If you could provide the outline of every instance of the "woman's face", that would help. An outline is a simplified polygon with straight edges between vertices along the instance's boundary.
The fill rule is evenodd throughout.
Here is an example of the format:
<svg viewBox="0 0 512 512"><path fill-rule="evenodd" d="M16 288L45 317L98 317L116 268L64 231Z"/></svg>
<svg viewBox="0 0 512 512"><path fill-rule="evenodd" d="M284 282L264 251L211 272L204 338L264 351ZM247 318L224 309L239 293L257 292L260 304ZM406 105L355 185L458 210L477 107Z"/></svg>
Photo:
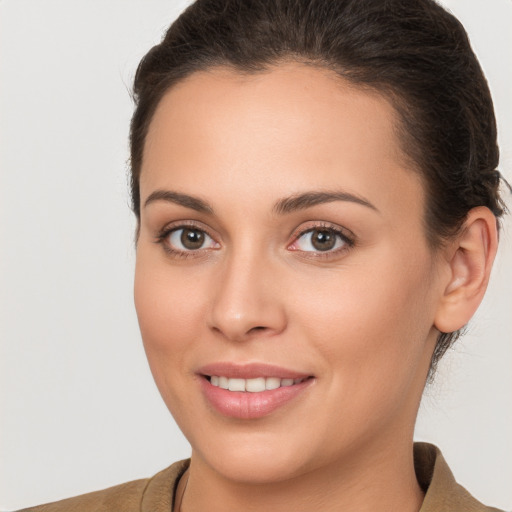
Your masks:
<svg viewBox="0 0 512 512"><path fill-rule="evenodd" d="M196 73L170 90L158 106L147 136L141 176L141 218L135 281L135 300L144 344L154 378L167 405L192 446L195 463L233 480L264 482L282 480L342 462L353 467L377 453L381 456L409 442L437 333L433 325L441 286L434 257L427 245L423 225L424 197L421 181L402 155L396 136L394 110L382 96L350 86L326 71L298 64L284 64L264 73L246 76L224 69Z"/></svg>

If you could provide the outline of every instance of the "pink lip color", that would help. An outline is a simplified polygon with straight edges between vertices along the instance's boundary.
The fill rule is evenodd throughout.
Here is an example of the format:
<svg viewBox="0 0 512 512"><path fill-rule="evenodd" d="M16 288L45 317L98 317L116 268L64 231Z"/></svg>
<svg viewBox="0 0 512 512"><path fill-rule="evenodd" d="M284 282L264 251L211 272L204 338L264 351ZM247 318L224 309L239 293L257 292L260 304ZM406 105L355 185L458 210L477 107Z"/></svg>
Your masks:
<svg viewBox="0 0 512 512"><path fill-rule="evenodd" d="M213 375L234 378L278 377L291 379L308 377L308 375L266 364L233 365L232 363L218 363L202 367L198 372L201 376L201 385L204 395L211 406L218 412L225 416L240 419L257 419L268 415L291 401L306 389L312 383L313 379L307 379L297 384L282 387L272 390L268 390L256 393L246 392L234 392L212 385L206 377Z"/></svg>
<svg viewBox="0 0 512 512"><path fill-rule="evenodd" d="M309 374L299 372L269 364L263 363L258 363L236 364L229 362L219 362L206 365L198 369L197 373L202 375L213 376L224 376L230 378L242 378L247 379L261 377L277 377L283 379L307 378Z"/></svg>

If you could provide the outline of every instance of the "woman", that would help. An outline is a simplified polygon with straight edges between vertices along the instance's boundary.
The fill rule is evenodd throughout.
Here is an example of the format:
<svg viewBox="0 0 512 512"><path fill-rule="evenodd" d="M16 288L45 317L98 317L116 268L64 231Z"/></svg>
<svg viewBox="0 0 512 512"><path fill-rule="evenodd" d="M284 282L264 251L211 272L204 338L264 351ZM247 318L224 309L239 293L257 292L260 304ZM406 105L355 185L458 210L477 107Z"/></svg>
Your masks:
<svg viewBox="0 0 512 512"><path fill-rule="evenodd" d="M138 221L135 301L144 344L153 375L164 400L192 447L192 460L175 464L152 478L46 506L39 510L311 510L488 510L457 485L437 448L411 442L422 390L441 358L483 299L497 247L497 219L502 215L494 114L488 87L460 24L431 0L299 1L198 0L171 27L162 43L149 52L138 68L134 88L137 105L131 124L132 203Z"/></svg>

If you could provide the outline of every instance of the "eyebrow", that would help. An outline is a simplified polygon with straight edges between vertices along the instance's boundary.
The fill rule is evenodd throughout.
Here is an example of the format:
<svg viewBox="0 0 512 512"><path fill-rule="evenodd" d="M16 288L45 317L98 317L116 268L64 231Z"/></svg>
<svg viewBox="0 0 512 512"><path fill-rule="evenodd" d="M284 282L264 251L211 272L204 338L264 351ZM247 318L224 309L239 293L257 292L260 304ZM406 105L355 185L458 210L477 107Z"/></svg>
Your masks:
<svg viewBox="0 0 512 512"><path fill-rule="evenodd" d="M214 209L206 202L202 199L178 192L166 190L156 190L149 195L144 204L144 208L150 204L157 201L162 201L169 202L180 205L184 207L198 211L198 212L212 214Z"/></svg>
<svg viewBox="0 0 512 512"><path fill-rule="evenodd" d="M317 192L310 192L302 193L286 198L280 200L275 204L273 209L275 213L282 214L287 214L295 211L302 210L321 204L339 201L349 202L361 205L369 208L377 212L380 212L375 206L366 199L357 195L343 191L319 191Z"/></svg>
<svg viewBox="0 0 512 512"><path fill-rule="evenodd" d="M278 200L273 207L273 211L278 214L282 215L309 208L321 204L339 201L350 202L364 206L378 212L379 210L365 198L354 194L342 191L313 191L298 194ZM160 201L170 202L202 213L213 214L214 210L207 202L197 197L186 194L168 190L156 190L149 195L144 204L144 208L153 202Z"/></svg>

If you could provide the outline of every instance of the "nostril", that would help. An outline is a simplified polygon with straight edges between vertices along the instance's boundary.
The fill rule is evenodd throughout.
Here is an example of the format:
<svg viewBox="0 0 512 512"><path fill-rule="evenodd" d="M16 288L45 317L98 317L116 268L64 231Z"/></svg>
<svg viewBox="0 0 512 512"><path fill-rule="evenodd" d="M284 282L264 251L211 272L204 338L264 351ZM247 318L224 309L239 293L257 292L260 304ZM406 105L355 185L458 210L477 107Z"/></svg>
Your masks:
<svg viewBox="0 0 512 512"><path fill-rule="evenodd" d="M265 330L267 328L263 326L257 326L252 328L251 328L249 332Z"/></svg>

